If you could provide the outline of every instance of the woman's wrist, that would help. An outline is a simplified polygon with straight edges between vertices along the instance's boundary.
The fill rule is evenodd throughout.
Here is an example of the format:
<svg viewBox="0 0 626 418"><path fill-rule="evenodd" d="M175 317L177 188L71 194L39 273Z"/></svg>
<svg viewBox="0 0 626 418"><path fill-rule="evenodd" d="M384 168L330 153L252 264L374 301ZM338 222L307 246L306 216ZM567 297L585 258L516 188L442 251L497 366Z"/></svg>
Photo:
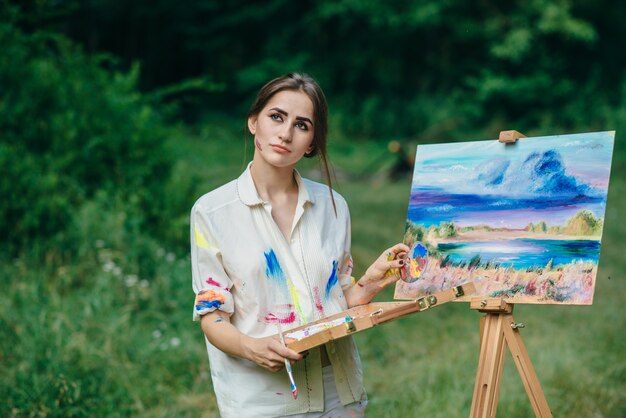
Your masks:
<svg viewBox="0 0 626 418"><path fill-rule="evenodd" d="M355 284L348 289L345 294L347 304L349 308L369 303L373 297L367 289L366 282L367 284L367 279L364 279L365 275L362 278L355 282Z"/></svg>
<svg viewBox="0 0 626 418"><path fill-rule="evenodd" d="M246 335L241 332L239 338L240 353L240 357L248 360L253 361L253 338Z"/></svg>

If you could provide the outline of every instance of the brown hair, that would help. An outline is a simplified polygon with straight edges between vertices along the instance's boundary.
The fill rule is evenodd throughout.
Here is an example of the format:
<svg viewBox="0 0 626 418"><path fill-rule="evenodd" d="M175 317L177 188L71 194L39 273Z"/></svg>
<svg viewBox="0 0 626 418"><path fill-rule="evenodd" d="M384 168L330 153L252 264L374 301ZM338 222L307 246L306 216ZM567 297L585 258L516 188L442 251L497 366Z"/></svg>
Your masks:
<svg viewBox="0 0 626 418"><path fill-rule="evenodd" d="M323 166L335 214L337 214L336 207L332 191L332 185L327 153L328 109L326 98L322 90L315 80L307 74L293 73L288 74L274 79L264 85L259 91L253 104L248 113L248 118L258 115L270 99L276 94L284 90L300 91L306 94L312 102L314 111L313 119L314 125L313 148L311 152L305 154L305 157L310 158L315 156L319 156Z"/></svg>

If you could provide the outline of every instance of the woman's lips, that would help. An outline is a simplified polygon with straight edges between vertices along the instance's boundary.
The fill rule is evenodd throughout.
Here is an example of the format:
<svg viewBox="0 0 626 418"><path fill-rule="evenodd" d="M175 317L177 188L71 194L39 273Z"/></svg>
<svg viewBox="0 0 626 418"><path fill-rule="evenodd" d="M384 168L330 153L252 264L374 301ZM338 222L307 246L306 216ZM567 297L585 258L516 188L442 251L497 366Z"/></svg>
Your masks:
<svg viewBox="0 0 626 418"><path fill-rule="evenodd" d="M272 144L270 145L275 152L282 153L286 153L291 152L287 148L280 145L274 144Z"/></svg>

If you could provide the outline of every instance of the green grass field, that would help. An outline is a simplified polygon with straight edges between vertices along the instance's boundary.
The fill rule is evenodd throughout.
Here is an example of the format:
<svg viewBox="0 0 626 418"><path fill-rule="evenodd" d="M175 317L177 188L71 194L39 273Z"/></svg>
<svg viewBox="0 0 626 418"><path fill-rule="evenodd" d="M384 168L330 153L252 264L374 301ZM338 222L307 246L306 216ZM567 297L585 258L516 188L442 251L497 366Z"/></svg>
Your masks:
<svg viewBox="0 0 626 418"><path fill-rule="evenodd" d="M111 227L104 236L98 229L81 244L86 249L79 264L38 266L23 258L5 262L0 271L3 286L0 303L0 416L102 417L217 417L217 412L203 338L198 324L191 321L193 298L188 254L167 249L152 239L139 243L141 251L130 249L115 232L116 220L124 218L123 207L112 206L110 214L102 215ZM626 184L623 163L613 169L594 306L517 306L514 317L527 325L521 333L555 417L623 417L626 413L626 316L622 310L626 303L624 284L626 227L622 219L626 205ZM479 313L470 310L467 303L454 303L398 320L357 335L370 402L367 417L468 417L478 359ZM346 198L351 208L355 273L361 272L385 248L403 238L410 179L390 183L382 174L387 156L386 143L341 141L330 148L337 175L336 187ZM189 200L177 203L189 209L199 195L239 175L244 159L240 134L213 129L173 138L169 148L178 159L173 179L190 187ZM532 416L532 410L514 364L507 353L498 412L499 417L524 418ZM176 218L182 236L187 235L187 211ZM314 178L318 172L314 162L307 162L300 171ZM391 300L393 289L386 289L376 300Z"/></svg>

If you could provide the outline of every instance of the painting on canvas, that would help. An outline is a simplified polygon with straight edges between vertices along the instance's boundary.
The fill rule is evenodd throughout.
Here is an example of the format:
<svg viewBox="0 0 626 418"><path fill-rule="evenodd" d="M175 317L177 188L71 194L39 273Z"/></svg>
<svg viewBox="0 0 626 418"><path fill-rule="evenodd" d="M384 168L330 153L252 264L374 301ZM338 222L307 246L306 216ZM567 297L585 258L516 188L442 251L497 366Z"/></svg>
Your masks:
<svg viewBox="0 0 626 418"><path fill-rule="evenodd" d="M405 241L411 248L407 261L408 281L397 281L395 299L414 298L475 280L478 291L473 297L502 297L513 303L592 304L599 257L615 131L605 132L519 139L514 145L506 145L495 140L418 146L409 203L405 236Z"/></svg>

